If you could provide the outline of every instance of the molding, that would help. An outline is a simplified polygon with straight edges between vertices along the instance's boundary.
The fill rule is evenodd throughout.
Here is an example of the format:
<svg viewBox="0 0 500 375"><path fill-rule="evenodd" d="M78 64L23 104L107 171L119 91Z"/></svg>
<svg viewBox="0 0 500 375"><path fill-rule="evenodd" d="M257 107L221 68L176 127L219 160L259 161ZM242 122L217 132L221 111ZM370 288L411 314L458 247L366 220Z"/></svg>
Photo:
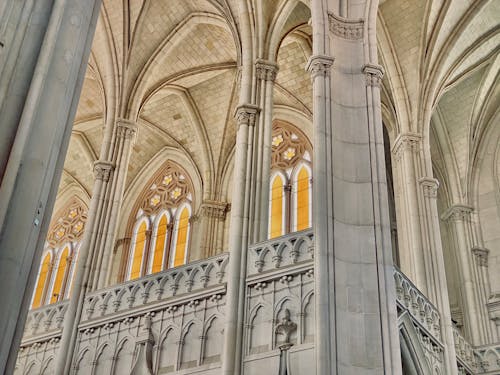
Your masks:
<svg viewBox="0 0 500 375"><path fill-rule="evenodd" d="M376 87L380 87L381 85L382 79L385 73L384 69L381 65L373 64L365 64L363 68L363 72L365 75L366 81L366 85L369 86Z"/></svg>
<svg viewBox="0 0 500 375"><path fill-rule="evenodd" d="M271 61L266 60L262 59L257 59L255 63L256 73L256 77L262 80L274 82L276 78L279 68L277 64Z"/></svg>
<svg viewBox="0 0 500 375"><path fill-rule="evenodd" d="M312 79L320 76L323 77L329 77L331 73L331 68L334 62L334 58L330 56L324 55L312 55L308 60L305 68L311 75Z"/></svg>
<svg viewBox="0 0 500 375"><path fill-rule="evenodd" d="M364 19L359 19L353 20L344 18L336 15L328 11L329 27L330 31L335 35L345 39L352 40L359 40L363 39L364 29Z"/></svg>

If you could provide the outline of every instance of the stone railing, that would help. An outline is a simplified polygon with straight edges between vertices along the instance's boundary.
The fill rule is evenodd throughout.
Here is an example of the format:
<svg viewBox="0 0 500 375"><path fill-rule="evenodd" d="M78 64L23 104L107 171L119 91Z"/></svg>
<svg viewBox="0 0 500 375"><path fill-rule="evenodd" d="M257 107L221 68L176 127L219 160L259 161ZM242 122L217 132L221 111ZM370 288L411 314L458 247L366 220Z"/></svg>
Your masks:
<svg viewBox="0 0 500 375"><path fill-rule="evenodd" d="M454 326L453 329L453 334L457 359L457 364L460 372L464 374L469 374L476 373L472 370L476 368L476 362L474 356L474 352L473 348L466 340L462 335L458 328Z"/></svg>
<svg viewBox="0 0 500 375"><path fill-rule="evenodd" d="M486 374L490 375L496 374L500 374L500 343L493 345L483 346L475 348L474 353L475 361L478 374Z"/></svg>
<svg viewBox="0 0 500 375"><path fill-rule="evenodd" d="M291 233L274 239L269 240L253 245L249 249L248 265L247 267L248 275L260 274L267 271L272 271L292 265L297 265L313 259L314 246L313 241L313 232L310 228L303 231Z"/></svg>
<svg viewBox="0 0 500 375"><path fill-rule="evenodd" d="M23 344L28 344L33 342L46 341L51 339L59 335L62 328L65 313L68 306L68 301L64 301L44 306L36 309L30 310L27 317L23 339Z"/></svg>
<svg viewBox="0 0 500 375"><path fill-rule="evenodd" d="M184 266L178 267L113 286L92 293L86 296L83 312L83 321L87 321L121 313L129 315L132 310L151 310L155 304L164 305L164 299L174 299L180 304L184 299L191 300L196 299L198 294L206 295L220 293L222 288L225 294L226 268L229 259L228 254L224 254L191 263Z"/></svg>
<svg viewBox="0 0 500 375"><path fill-rule="evenodd" d="M430 336L435 338L440 341L441 340L440 327L440 315L438 310L416 286L399 270L395 268L394 276L396 289L397 301L399 307L407 311L418 325L422 328L425 329Z"/></svg>

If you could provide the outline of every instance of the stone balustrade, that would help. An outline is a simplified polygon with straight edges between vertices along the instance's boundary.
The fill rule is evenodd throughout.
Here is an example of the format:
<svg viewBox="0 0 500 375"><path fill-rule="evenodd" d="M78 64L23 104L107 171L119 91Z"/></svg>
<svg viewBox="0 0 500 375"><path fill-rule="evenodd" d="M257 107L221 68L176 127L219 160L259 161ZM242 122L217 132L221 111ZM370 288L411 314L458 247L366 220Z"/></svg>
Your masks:
<svg viewBox="0 0 500 375"><path fill-rule="evenodd" d="M228 253L193 262L183 266L170 269L154 274L96 291L86 296L83 311L83 322L119 313L130 314L131 310L152 310L155 304L163 305L165 299L176 299L181 303L185 299L196 299L197 294L214 294L221 293L221 287L225 294L226 268L228 261Z"/></svg>
<svg viewBox="0 0 500 375"><path fill-rule="evenodd" d="M291 233L283 236L272 239L250 246L249 251L249 258L247 264L247 274L250 275L260 274L265 272L283 268L290 265L298 265L313 259L313 232L311 228L303 231Z"/></svg>
<svg viewBox="0 0 500 375"><path fill-rule="evenodd" d="M57 303L44 306L30 311L27 318L25 326L25 330L23 338L23 344L28 344L33 342L46 341L56 336L60 335L64 318L64 315L68 306L68 301L63 301Z"/></svg>
<svg viewBox="0 0 500 375"><path fill-rule="evenodd" d="M474 355L477 373L487 375L500 374L500 343L495 343L497 344L478 347L474 349Z"/></svg>
<svg viewBox="0 0 500 375"><path fill-rule="evenodd" d="M457 362L459 370L462 374L469 374L476 373L472 370L477 367L476 364L473 347L468 343L461 333L457 327L453 327L453 334L457 358Z"/></svg>

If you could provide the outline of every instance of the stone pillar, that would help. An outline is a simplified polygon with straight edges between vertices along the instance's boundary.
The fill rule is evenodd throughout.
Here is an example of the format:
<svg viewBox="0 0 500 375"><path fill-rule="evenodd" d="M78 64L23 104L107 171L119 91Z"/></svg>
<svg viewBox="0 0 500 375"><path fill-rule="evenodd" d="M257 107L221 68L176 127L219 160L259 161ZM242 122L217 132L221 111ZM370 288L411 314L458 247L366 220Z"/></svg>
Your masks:
<svg viewBox="0 0 500 375"><path fill-rule="evenodd" d="M95 250L93 250L95 257L93 265L93 276L90 282L90 286L91 290L99 289L106 286L110 276L110 268L117 228L123 197L128 167L133 143L137 130L137 126L134 122L123 119L116 120L114 141L111 146L112 163L115 167L112 176L105 189L105 204L99 218L100 226L98 231L100 235L95 241Z"/></svg>
<svg viewBox="0 0 500 375"><path fill-rule="evenodd" d="M0 160L2 173L0 191L0 280L2 287L1 297L6 302L0 308L0 373L12 373L15 363L43 247L71 133L73 120L76 110L101 1L93 0L82 2L77 0L37 1L15 1L1 8L9 13L1 15L3 23L0 27L0 115L2 122L0 129Z"/></svg>
<svg viewBox="0 0 500 375"><path fill-rule="evenodd" d="M278 67L275 63L266 60L258 59L255 64L256 74L256 101L260 109L258 124L256 128L256 138L254 154L254 175L252 189L253 205L254 209L251 213L253 224L253 229L251 239L251 243L259 242L267 239L268 234L269 208L270 192L269 194L270 172L272 150L271 146L272 138L273 91L275 79L278 71Z"/></svg>
<svg viewBox="0 0 500 375"><path fill-rule="evenodd" d="M244 304L244 297L246 277L249 220L251 165L253 159L254 131L258 108L250 104L241 104L236 111L236 116L238 129L236 139L233 195L231 213L231 224L229 236L229 245L230 253L228 270L227 285L224 339L224 346L222 358L222 375L239 375L241 369Z"/></svg>
<svg viewBox="0 0 500 375"><path fill-rule="evenodd" d="M478 258L474 263L474 249L472 237L472 229L471 214L474 209L468 205L457 204L452 206L442 214L442 219L447 221L454 234L456 254L460 284L462 291L462 299L464 310L465 332L473 345L482 345L491 342L491 334L485 296L483 292L484 288L483 278L484 256L488 254L477 247L475 253Z"/></svg>
<svg viewBox="0 0 500 375"><path fill-rule="evenodd" d="M313 80L313 96L314 156L313 217L315 241L315 277L316 327L315 336L316 374L321 375L356 373L390 374L399 372L401 367L393 279L389 211L387 193L379 85L383 72L367 45L376 42L365 35L367 19L346 19L331 12L325 13L322 1L312 1L312 20L314 40L313 55L307 65ZM329 56L332 50L335 58Z"/></svg>

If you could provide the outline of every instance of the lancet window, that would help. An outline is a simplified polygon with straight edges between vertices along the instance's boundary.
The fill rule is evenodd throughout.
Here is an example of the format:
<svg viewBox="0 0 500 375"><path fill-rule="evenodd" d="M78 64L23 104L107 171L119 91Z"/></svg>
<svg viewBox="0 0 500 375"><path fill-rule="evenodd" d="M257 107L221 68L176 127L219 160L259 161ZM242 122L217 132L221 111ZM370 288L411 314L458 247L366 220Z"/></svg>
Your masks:
<svg viewBox="0 0 500 375"><path fill-rule="evenodd" d="M147 184L134 209L135 214L129 226L131 230L131 243L127 259L125 278L129 280L135 279L147 274L156 273L168 268L175 267L185 264L188 258L193 199L192 184L188 175L182 168L172 161L167 161L164 165Z"/></svg>
<svg viewBox="0 0 500 375"><path fill-rule="evenodd" d="M277 122L273 125L272 142L272 156L270 186L269 225L268 236L274 238L292 232L303 230L311 227L312 219L312 162L311 158L312 148L306 136L297 128L287 123Z"/></svg>
<svg viewBox="0 0 500 375"><path fill-rule="evenodd" d="M55 303L68 298L71 290L71 285L78 253L87 220L87 209L80 200L74 198L56 215L56 219L51 225L48 234L38 273L32 300L31 308L37 308L47 304Z"/></svg>

